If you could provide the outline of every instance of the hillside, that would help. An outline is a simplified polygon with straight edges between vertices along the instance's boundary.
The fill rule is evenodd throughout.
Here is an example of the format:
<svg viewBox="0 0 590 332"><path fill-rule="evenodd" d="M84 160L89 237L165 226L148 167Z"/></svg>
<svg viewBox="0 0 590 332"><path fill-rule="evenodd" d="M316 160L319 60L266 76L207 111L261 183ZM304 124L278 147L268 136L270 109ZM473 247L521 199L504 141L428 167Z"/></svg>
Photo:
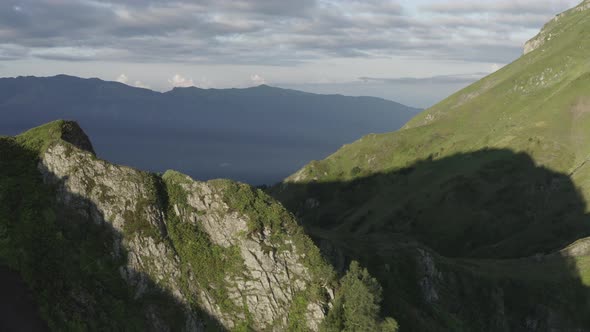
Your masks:
<svg viewBox="0 0 590 332"><path fill-rule="evenodd" d="M556 17L526 46L526 54L514 62L418 115L399 131L380 135L370 135L342 148L324 160L311 162L270 191L299 217L317 243L330 243L333 263L356 259L365 264L384 286L386 312L397 317L403 330L526 331L585 331L590 329L586 314L590 300L587 250L572 256L560 250L590 235L588 208L590 197L590 146L584 143L590 139L590 69L587 58L590 47L590 2L585 2Z"/></svg>
<svg viewBox="0 0 590 332"><path fill-rule="evenodd" d="M398 129L417 113L416 109L379 98L320 95L272 87L264 85L245 89L217 89L177 88L164 93L128 86L120 83L61 75L53 77L24 77L0 79L0 134L15 135L30 128L58 119L76 120L92 138L98 155L114 162L157 172L172 168L203 180L215 178L230 178L257 185L275 183L313 159L323 158L341 146L369 133L382 133Z"/></svg>
<svg viewBox="0 0 590 332"><path fill-rule="evenodd" d="M247 185L228 180L196 181L174 170L159 175L109 163L96 157L91 141L75 122L55 121L13 137L0 137L0 276L15 293L32 293L33 301L14 302L12 298L2 297L0 307L12 308L16 315L0 317L0 326L36 327L41 320L53 331L113 330L136 331L332 331L340 326L359 324L384 331L394 331L398 328L394 319L379 319L380 285L355 262L341 280L289 212L266 194ZM367 310L349 313L345 304L356 299L355 306Z"/></svg>

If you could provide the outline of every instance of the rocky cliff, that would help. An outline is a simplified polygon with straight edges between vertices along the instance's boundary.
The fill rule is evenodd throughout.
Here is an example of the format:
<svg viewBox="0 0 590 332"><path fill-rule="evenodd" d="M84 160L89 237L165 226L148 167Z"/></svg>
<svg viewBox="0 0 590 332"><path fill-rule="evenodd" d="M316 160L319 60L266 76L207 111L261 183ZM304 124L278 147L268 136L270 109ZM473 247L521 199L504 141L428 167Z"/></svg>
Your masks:
<svg viewBox="0 0 590 332"><path fill-rule="evenodd" d="M284 330L317 331L328 310L338 284L335 273L320 255L319 251L298 225L291 214L263 192L246 185L224 180L201 182L171 170L162 176L112 164L97 158L87 137L75 123L59 121L30 131L16 138L3 138L1 170L6 170L23 156L37 161L36 167L50 196L48 208L56 217L61 236L75 243L73 251L84 251L85 241L94 241L97 237L88 229L94 229L100 236L96 244L102 249L87 254L98 256L83 264L84 252L75 264L108 266L113 271L108 278L121 279L128 292L112 304L138 307L137 317L143 329L158 331L245 330L280 331ZM96 292L110 292L107 278L97 279L99 289L80 287L67 291L71 296L58 311L65 316L102 310L94 300L102 297ZM65 323L48 311L49 319L56 329L63 329ZM0 217L0 225L8 224L19 211L11 210L5 219ZM82 235L73 239L69 234L73 228L81 228ZM16 191L7 191L0 199L9 199L8 195L19 195ZM18 269L26 269L18 262L13 265ZM26 175L15 167L15 174ZM7 237L16 238L18 233L11 234ZM42 216L37 222L47 222ZM8 147L15 150L12 156Z"/></svg>
<svg viewBox="0 0 590 332"><path fill-rule="evenodd" d="M559 39L563 31L561 28L557 30L558 23L561 19L572 13L585 11L590 9L590 1L585 0L574 8L568 11L561 13L557 15L549 22L544 26L540 33L525 43L524 48L524 55L542 47L545 43L550 41L553 39Z"/></svg>

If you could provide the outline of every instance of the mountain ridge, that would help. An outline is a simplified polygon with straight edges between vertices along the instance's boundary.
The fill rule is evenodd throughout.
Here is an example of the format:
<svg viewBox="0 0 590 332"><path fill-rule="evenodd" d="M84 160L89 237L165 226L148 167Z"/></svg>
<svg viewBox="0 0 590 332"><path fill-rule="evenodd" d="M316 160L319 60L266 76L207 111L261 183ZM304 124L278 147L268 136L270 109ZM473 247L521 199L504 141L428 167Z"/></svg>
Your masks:
<svg viewBox="0 0 590 332"><path fill-rule="evenodd" d="M86 78L67 74L57 74L50 76L38 76L32 75L8 77L0 77L0 80L28 80L32 79L37 80L43 80L62 79L82 81L95 82L117 85L122 85L133 89L146 90L156 94L170 94L176 91L191 91L210 92L266 90L273 90L303 95L324 96L331 96L380 100L397 104L414 109L418 109L420 108L405 105L386 98L373 96L350 96L337 93L329 94L308 92L299 90L266 84L266 83L254 86L242 87L214 88L203 88L196 86L189 86L183 87L179 86L175 86L168 90L162 91L144 87L140 87L116 81L107 80L97 77L90 77Z"/></svg>
<svg viewBox="0 0 590 332"><path fill-rule="evenodd" d="M163 93L95 79L82 79L63 75L58 77L40 78L0 79L0 133L15 135L24 130L58 119L76 120L93 139L96 150L102 156L115 162L162 173L167 168L173 168L202 179L225 177L258 185L275 183L310 160L322 158L342 145L370 132L384 132L399 128L419 110L381 99L312 94L270 87L257 87L245 89L209 90L194 88L179 88ZM156 152L161 158L150 158Z"/></svg>

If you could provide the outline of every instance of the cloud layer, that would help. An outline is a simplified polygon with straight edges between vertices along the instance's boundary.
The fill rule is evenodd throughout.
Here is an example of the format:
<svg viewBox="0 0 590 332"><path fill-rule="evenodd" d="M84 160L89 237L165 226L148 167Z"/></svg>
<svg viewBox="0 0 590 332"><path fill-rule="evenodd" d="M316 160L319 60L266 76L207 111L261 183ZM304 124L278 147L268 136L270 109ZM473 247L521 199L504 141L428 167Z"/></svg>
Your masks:
<svg viewBox="0 0 590 332"><path fill-rule="evenodd" d="M520 56L524 42L535 35L552 16L578 4L581 0L189 0L2 0L0 4L0 76L36 75L50 76L62 73L84 77L98 77L108 80L116 80L134 86L166 91L174 87L226 88L270 84L313 92L377 96L420 107L428 106Z"/></svg>
<svg viewBox="0 0 590 332"><path fill-rule="evenodd" d="M272 64L284 66L326 58L384 58L396 56L407 56L455 60L506 63L519 54L523 41L558 11L575 4L574 0L419 1L369 0L306 0L288 1L266 0L160 0L7 0L0 3L0 61L28 58L71 61L112 61L240 64Z"/></svg>

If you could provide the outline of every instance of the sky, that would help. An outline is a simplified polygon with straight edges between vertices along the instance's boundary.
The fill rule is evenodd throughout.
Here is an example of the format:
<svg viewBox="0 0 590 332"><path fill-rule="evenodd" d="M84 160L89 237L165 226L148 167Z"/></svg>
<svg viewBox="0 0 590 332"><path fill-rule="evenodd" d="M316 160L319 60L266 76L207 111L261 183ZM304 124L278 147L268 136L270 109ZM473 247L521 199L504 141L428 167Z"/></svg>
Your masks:
<svg viewBox="0 0 590 332"><path fill-rule="evenodd" d="M521 55L523 44L535 35L551 17L578 4L580 0L191 0L3 0L0 4L0 77L47 76L62 74L115 80L130 85L164 91L177 87L195 86L203 88L249 87L264 84L312 92L378 96L418 107L428 107L459 89L513 61Z"/></svg>

